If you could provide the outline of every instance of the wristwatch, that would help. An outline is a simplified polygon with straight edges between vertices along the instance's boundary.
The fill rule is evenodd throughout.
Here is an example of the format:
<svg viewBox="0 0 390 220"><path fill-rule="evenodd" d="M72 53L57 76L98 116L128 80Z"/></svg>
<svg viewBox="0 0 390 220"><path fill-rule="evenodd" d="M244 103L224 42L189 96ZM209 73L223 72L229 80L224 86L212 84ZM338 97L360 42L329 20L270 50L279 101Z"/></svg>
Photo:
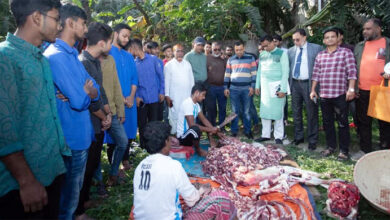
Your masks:
<svg viewBox="0 0 390 220"><path fill-rule="evenodd" d="M348 91L351 92L355 92L355 89L353 88L349 88Z"/></svg>

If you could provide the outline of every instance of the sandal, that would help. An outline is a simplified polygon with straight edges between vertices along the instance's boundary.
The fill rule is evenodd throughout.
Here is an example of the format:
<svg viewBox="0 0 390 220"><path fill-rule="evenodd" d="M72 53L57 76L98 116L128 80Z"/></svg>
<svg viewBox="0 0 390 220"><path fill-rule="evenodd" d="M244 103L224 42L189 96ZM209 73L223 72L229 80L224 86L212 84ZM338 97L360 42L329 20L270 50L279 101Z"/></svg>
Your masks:
<svg viewBox="0 0 390 220"><path fill-rule="evenodd" d="M321 154L322 156L327 157L334 153L334 150L330 149L327 149L321 152Z"/></svg>
<svg viewBox="0 0 390 220"><path fill-rule="evenodd" d="M344 161L349 159L348 154L343 154L345 153L340 152L338 156L339 161L340 160L344 160Z"/></svg>

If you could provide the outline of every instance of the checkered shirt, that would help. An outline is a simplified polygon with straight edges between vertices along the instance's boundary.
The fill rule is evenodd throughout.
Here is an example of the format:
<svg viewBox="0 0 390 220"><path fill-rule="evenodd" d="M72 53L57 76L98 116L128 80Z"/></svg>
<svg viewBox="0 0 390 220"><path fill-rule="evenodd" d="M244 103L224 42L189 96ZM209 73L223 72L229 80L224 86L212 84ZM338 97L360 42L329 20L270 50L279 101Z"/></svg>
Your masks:
<svg viewBox="0 0 390 220"><path fill-rule="evenodd" d="M326 50L320 52L316 57L314 66L313 71L312 80L318 82L320 87L320 98L335 98L346 93L348 89L348 80L357 79L357 72L355 59L353 54L351 50L344 48L338 47L336 51L330 53Z"/></svg>

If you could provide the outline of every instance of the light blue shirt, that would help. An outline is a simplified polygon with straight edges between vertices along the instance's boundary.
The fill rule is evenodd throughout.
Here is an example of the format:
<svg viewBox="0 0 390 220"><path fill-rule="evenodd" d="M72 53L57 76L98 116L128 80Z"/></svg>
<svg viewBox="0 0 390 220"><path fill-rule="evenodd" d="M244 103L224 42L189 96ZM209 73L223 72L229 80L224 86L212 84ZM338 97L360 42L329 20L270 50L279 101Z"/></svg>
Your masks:
<svg viewBox="0 0 390 220"><path fill-rule="evenodd" d="M60 39L56 39L56 42L50 45L44 53L44 55L48 58L52 72L55 89L61 92L69 100L65 102L56 97L57 109L67 145L73 150L83 150L88 149L93 139L94 133L88 108L91 102L91 101L96 101L100 98L99 86L92 77L88 74L83 65L78 58L78 51L74 48L70 47L67 43ZM82 88L87 80L91 80L94 86L97 90L99 94L97 98L92 100Z"/></svg>

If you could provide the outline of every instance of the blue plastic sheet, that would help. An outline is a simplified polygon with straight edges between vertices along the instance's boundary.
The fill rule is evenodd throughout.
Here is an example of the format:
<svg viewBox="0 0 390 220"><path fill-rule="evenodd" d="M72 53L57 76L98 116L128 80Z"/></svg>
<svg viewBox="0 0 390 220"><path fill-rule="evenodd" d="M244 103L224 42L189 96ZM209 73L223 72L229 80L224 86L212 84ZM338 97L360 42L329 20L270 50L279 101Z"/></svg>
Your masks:
<svg viewBox="0 0 390 220"><path fill-rule="evenodd" d="M182 165L186 172L190 174L191 175L199 177L206 177L208 176L204 174L202 168L202 164L201 166L200 162L205 160L205 157L201 157L196 153L192 156L191 156L189 160L185 159L186 158L181 159L177 158L172 158L179 161ZM205 150L208 150L209 144L202 144L201 142L201 148Z"/></svg>

